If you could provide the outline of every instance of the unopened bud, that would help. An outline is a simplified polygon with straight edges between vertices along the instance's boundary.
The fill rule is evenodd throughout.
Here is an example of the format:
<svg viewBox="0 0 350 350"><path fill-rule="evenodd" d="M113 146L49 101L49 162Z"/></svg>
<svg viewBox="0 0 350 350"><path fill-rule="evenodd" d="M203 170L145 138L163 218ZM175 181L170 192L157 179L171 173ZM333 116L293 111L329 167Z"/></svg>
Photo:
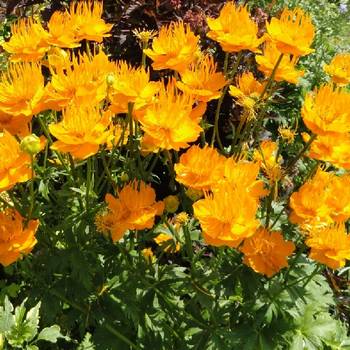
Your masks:
<svg viewBox="0 0 350 350"><path fill-rule="evenodd" d="M179 200L177 196L173 195L170 195L165 198L164 199L165 210L169 213L175 213L177 210L179 206Z"/></svg>
<svg viewBox="0 0 350 350"><path fill-rule="evenodd" d="M203 191L194 189L192 188L188 188L185 193L186 193L187 196L194 202L198 200L203 197Z"/></svg>
<svg viewBox="0 0 350 350"><path fill-rule="evenodd" d="M113 85L115 81L115 75L113 73L109 73L106 78L107 85L110 87L113 86Z"/></svg>
<svg viewBox="0 0 350 350"><path fill-rule="evenodd" d="M123 182L128 182L129 180L129 175L125 172L123 172L120 176L120 180Z"/></svg>
<svg viewBox="0 0 350 350"><path fill-rule="evenodd" d="M30 134L32 135L25 136L22 140L20 144L20 148L22 151L31 155L34 155L40 152L41 148L41 145L40 138L35 135L36 134Z"/></svg>

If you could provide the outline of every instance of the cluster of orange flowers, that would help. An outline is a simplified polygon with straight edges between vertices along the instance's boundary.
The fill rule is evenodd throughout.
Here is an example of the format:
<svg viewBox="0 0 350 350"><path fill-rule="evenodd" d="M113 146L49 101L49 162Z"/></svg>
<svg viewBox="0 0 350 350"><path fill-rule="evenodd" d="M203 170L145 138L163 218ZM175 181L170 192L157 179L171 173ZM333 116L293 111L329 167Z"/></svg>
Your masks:
<svg viewBox="0 0 350 350"><path fill-rule="evenodd" d="M9 70L0 76L0 128L3 132L0 138L0 191L10 190L16 183L28 181L34 175L31 166L34 157L21 149L18 141L31 133L31 120L44 110L54 110L61 113L48 127L50 148L54 151L70 154L75 161L84 160L98 153L101 148L108 150L138 140L141 153L184 150L174 168L176 181L187 188L188 197L199 199L193 205L194 215L200 223L207 245L237 247L244 255L244 263L256 271L270 277L288 264L287 259L295 249L293 242L284 240L282 232L270 232L269 227L262 228L257 216L261 199L270 193L268 189L282 177L282 159L278 153L278 143L271 141L262 142L251 158L247 155L239 159L227 158L211 146L190 145L198 140L203 130L202 118L210 101L221 98L227 87L237 103L243 107L245 120L252 121L259 106L267 98L270 80L297 83L304 73L296 68L299 58L313 52L311 46L315 33L311 18L300 9L284 10L278 19L273 17L266 27L267 33L258 38L258 26L250 16L247 8L227 1L217 18L208 18L208 37L218 42L227 54L248 50L255 53L259 71L267 77L261 82L250 72L243 72L234 83L227 71L219 72L213 57L201 51L199 38L181 21L164 26L157 32L137 32L136 36L143 42L143 54L152 60L152 69L157 70L169 69L176 72L169 80L151 81L150 72L145 66L135 67L122 60L112 62L96 43L91 51L89 41L101 43L113 27L102 19L102 2L80 1L72 3L67 11L54 13L44 29L39 19L22 19L13 25L11 39L1 46L10 54ZM341 266L349 256L347 249L336 245L338 241L349 242L342 223L348 219L346 202L348 195L338 201L332 200L332 195L344 187L348 177L340 177L319 171L316 176L291 197L292 220L303 228L313 226L312 232L308 231L307 243L311 248L311 257L334 268ZM348 169L350 118L349 106L350 94L340 86L350 82L349 55L341 54L324 68L338 86L326 85L306 96L302 112L304 123L317 137L311 146L310 156ZM154 228L156 215L160 217L171 201L156 201L155 189L143 182L131 181L115 195L106 194L107 209L96 217L96 224L100 231L110 234L114 242L120 240L128 230L141 230ZM27 252L35 243L32 236L38 224L30 221L27 228L18 228L14 235L7 234L8 256L3 261L12 261L18 251ZM308 202L307 193L314 195L321 177L325 188L319 201ZM83 39L87 41L87 52L76 54L69 50L80 46ZM172 236L162 233L156 239L157 244L169 241ZM42 71L43 65L49 69L50 79L46 84ZM26 237L31 226L31 240L27 237L26 244L19 244L19 236ZM264 174L269 181L259 180L259 173ZM0 224L10 214L4 211ZM147 247L144 254L151 258L151 253ZM176 245L172 251L178 251L180 246ZM12 214L19 221L18 215Z"/></svg>

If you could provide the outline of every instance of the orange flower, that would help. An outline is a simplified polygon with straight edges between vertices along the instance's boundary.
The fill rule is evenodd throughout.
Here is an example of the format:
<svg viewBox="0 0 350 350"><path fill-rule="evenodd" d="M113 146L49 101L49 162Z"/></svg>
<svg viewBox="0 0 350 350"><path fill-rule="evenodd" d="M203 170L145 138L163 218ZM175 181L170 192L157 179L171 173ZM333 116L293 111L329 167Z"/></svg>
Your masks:
<svg viewBox="0 0 350 350"><path fill-rule="evenodd" d="M164 251L166 252L173 253L180 251L180 244L173 239L173 237L168 234L164 233L160 233L154 239L157 245L162 246L164 247Z"/></svg>
<svg viewBox="0 0 350 350"><path fill-rule="evenodd" d="M111 103L110 110L114 113L128 113L128 104L133 102L133 111L139 111L149 104L155 96L159 89L159 82L150 82L149 71L142 67L138 68L131 67L126 61L118 61L115 66L113 77L113 82L111 85L109 92L109 96Z"/></svg>
<svg viewBox="0 0 350 350"><path fill-rule="evenodd" d="M211 100L219 98L221 94L221 90L226 84L226 80L224 74L216 71L217 66L212 56L205 55L199 59L196 63L192 63L188 68L181 73L181 81L177 81L177 87L186 93L194 95L195 99L199 101L207 102Z"/></svg>
<svg viewBox="0 0 350 350"><path fill-rule="evenodd" d="M282 159L281 155L277 157L278 151L278 144L270 140L265 140L260 144L259 149L254 151L254 158L260 165L263 170L271 181L276 181L280 179L282 174L281 165Z"/></svg>
<svg viewBox="0 0 350 350"><path fill-rule="evenodd" d="M218 42L225 52L238 52L242 50L249 50L255 52L259 52L258 46L263 42L263 38L257 39L258 30L258 26L251 18L246 6L237 6L232 2L227 2L221 10L219 17L215 19L211 18L207 18L207 23L210 30L207 34L208 37Z"/></svg>
<svg viewBox="0 0 350 350"><path fill-rule="evenodd" d="M282 59L276 71L275 70L274 80L278 82L281 81L286 81L297 85L299 78L303 76L305 72L294 69L299 57L289 57L285 55ZM264 76L271 76L273 70L280 56L280 52L273 43L266 43L264 50L263 55L258 55L255 57L258 64L258 69L266 75Z"/></svg>
<svg viewBox="0 0 350 350"><path fill-rule="evenodd" d="M5 191L13 187L16 183L28 181L32 176L32 172L30 167L31 159L29 155L21 151L19 144L14 136L11 135L8 131L4 130L4 132L0 136L0 192Z"/></svg>
<svg viewBox="0 0 350 350"><path fill-rule="evenodd" d="M51 149L66 153L70 153L75 159L85 159L97 153L100 146L106 143L110 134L108 128L110 125L110 114L101 112L98 107L90 106L79 106L72 105L63 111L63 117L62 121L56 124L51 124L49 127L50 133L59 140L52 144Z"/></svg>
<svg viewBox="0 0 350 350"><path fill-rule="evenodd" d="M326 265L332 269L337 269L345 265L345 261L350 259L350 236L346 233L344 225L342 223L341 225L333 226L313 231L305 243L311 248L309 257L321 263Z"/></svg>
<svg viewBox="0 0 350 350"><path fill-rule="evenodd" d="M238 77L237 81L236 86L231 85L229 93L233 97L237 98L237 103L243 107L250 109L254 108L256 102L259 98L264 89L264 85L256 80L251 72L246 72L242 74L242 75Z"/></svg>
<svg viewBox="0 0 350 350"><path fill-rule="evenodd" d="M350 83L350 53L341 53L334 56L332 60L329 65L325 65L324 67L324 71L329 75L332 77L333 82L340 85L346 85Z"/></svg>
<svg viewBox="0 0 350 350"><path fill-rule="evenodd" d="M30 253L37 241L35 237L35 234L39 225L39 220L30 220L25 227L24 224L24 219L18 212L13 209L6 209L0 213L0 262L3 266L7 266L19 259L22 255Z"/></svg>
<svg viewBox="0 0 350 350"><path fill-rule="evenodd" d="M271 232L261 227L253 236L246 239L240 249L244 254L243 263L252 268L256 272L265 275L270 278L277 273L283 268L288 266L287 258L295 251L295 244L291 241L285 241L281 232Z"/></svg>
<svg viewBox="0 0 350 350"><path fill-rule="evenodd" d="M24 18L11 25L11 37L9 41L2 44L3 49L11 54L11 61L15 62L24 61L37 61L41 59L49 49L49 45L47 41L48 37L48 33L44 29L39 21L32 18Z"/></svg>
<svg viewBox="0 0 350 350"><path fill-rule="evenodd" d="M154 189L150 186L142 182L138 185L136 182L132 182L124 187L119 193L117 198L108 193L105 199L108 205L108 212L100 217L98 220L98 228L103 231L108 231L111 235L113 241L117 241L121 239L127 230L138 230L149 229L153 227L156 214L157 215L161 215L164 209L164 204L161 202L156 202L156 197Z"/></svg>
<svg viewBox="0 0 350 350"><path fill-rule="evenodd" d="M104 20L101 18L103 10L103 5L102 1L97 1L89 0L87 1L75 1L71 3L69 11L70 17L71 17L69 22L71 27L75 32L76 38L78 41L85 40L95 41L100 43L104 40L102 38L112 36L109 33L113 26L112 24L106 24Z"/></svg>
<svg viewBox="0 0 350 350"><path fill-rule="evenodd" d="M302 115L305 125L314 133L322 136L324 135L345 133L350 132L350 111L349 107L350 103L350 93L343 89L335 89L334 91L331 85L323 85L317 90L306 95L303 107L302 108Z"/></svg>
<svg viewBox="0 0 350 350"><path fill-rule="evenodd" d="M315 30L310 17L304 13L303 9L297 8L293 10L284 9L279 19L273 17L270 23L267 23L268 38L274 43L279 51L284 54L290 54L297 57L307 55L314 51L310 46L312 44L315 33Z"/></svg>
<svg viewBox="0 0 350 350"><path fill-rule="evenodd" d="M260 168L259 163L255 162L251 162L243 160L236 162L233 158L229 158L225 160L223 176L224 174L224 181L234 187L239 188L245 189L252 197L257 199L264 196L268 194L268 191L264 187L264 182L261 180L257 180Z"/></svg>
<svg viewBox="0 0 350 350"><path fill-rule="evenodd" d="M181 21L179 22L172 22L166 26L162 26L159 31L158 36L153 39L152 49L144 49L144 53L153 60L152 66L155 70L170 69L180 72L186 69L195 59L199 51L198 43L199 39L191 30L189 26Z"/></svg>
<svg viewBox="0 0 350 350"><path fill-rule="evenodd" d="M96 105L102 101L107 95L107 87L106 76L114 69L113 64L109 61L107 56L101 51L98 54L91 56L85 54L77 56L72 55L71 62L67 62L66 65L51 68L52 77L51 82L47 88L47 103L54 109L60 110L72 102L79 106L84 105Z"/></svg>
<svg viewBox="0 0 350 350"><path fill-rule="evenodd" d="M146 108L144 116L140 120L144 134L143 143L153 150L159 149L176 150L188 147L188 143L196 141L202 129L199 125L202 110L198 116L198 110L193 109L194 100L192 96L185 94L180 94L177 92L173 80L166 87L163 83L156 100Z"/></svg>
<svg viewBox="0 0 350 350"><path fill-rule="evenodd" d="M29 124L31 120L31 117L18 116L14 116L4 113L0 112L0 132L2 132L6 130L13 135L21 137L25 136L29 134Z"/></svg>
<svg viewBox="0 0 350 350"><path fill-rule="evenodd" d="M41 66L38 64L24 63L10 64L7 72L1 73L0 78L0 112L14 116L19 116L30 117L45 109L43 102L44 98L44 78L41 72ZM26 123L24 119L22 123Z"/></svg>
<svg viewBox="0 0 350 350"><path fill-rule="evenodd" d="M79 41L76 37L75 31L71 24L71 16L66 12L55 11L48 22L49 36L47 40L49 44L55 46L63 48L74 48L80 46Z"/></svg>
<svg viewBox="0 0 350 350"><path fill-rule="evenodd" d="M181 155L179 163L175 164L174 168L176 173L176 180L180 183L194 189L208 191L223 177L223 170L225 158L218 153L216 149L207 146L202 149L198 146L194 145Z"/></svg>
<svg viewBox="0 0 350 350"><path fill-rule="evenodd" d="M307 230L313 227L318 227L345 221L350 218L350 175L337 176L332 173L318 170L315 176L304 184L297 192L293 193L290 199L290 206L293 210L290 216L291 222L299 224L302 228Z"/></svg>
<svg viewBox="0 0 350 350"><path fill-rule="evenodd" d="M329 135L323 136L319 136L315 139L311 145L309 150L308 157L328 162L337 167L346 169L350 170L350 133L345 133L343 134ZM310 136L304 134L303 137L306 143L309 140Z"/></svg>
<svg viewBox="0 0 350 350"><path fill-rule="evenodd" d="M232 188L226 184L221 184L213 194L207 194L205 198L198 201L193 204L194 214L199 221L203 231L203 235L206 242L211 245L218 246L224 246L237 247L244 239L253 235L259 224L255 217L258 206L258 202L242 188Z"/></svg>

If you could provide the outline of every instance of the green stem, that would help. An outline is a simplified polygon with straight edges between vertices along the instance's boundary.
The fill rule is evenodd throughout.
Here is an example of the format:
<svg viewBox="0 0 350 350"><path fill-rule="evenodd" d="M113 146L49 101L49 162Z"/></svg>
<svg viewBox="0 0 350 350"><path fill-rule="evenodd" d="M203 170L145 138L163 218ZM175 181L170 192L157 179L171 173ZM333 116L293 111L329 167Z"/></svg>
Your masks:
<svg viewBox="0 0 350 350"><path fill-rule="evenodd" d="M286 175L292 167L293 169L293 167L296 163L309 148L314 140L315 140L317 136L316 134L312 134L312 135L308 141L304 146L300 152L296 155L288 165L285 170Z"/></svg>
<svg viewBox="0 0 350 350"><path fill-rule="evenodd" d="M91 182L92 173L91 162L91 158L88 158L87 161L87 172L86 189L86 212L88 212L89 208L89 202Z"/></svg>
<svg viewBox="0 0 350 350"><path fill-rule="evenodd" d="M228 84L227 84L222 91L220 98L219 98L215 114L214 124L214 128L212 137L211 142L211 147L213 147L215 140L216 139L219 145L221 151L225 151L224 150L220 137L219 132L219 117L221 106L223 102L224 97L228 89ZM229 53L225 53L224 68L224 74L226 77L228 67Z"/></svg>
<svg viewBox="0 0 350 350"><path fill-rule="evenodd" d="M170 150L164 150L164 152L168 161L168 167L170 174L170 187L172 191L175 191L176 189L175 180L176 176L174 168L174 164L173 163L171 153L168 151Z"/></svg>
<svg viewBox="0 0 350 350"><path fill-rule="evenodd" d="M34 158L32 154L31 156L31 178L29 186L30 194L30 202L29 211L27 219L28 221L31 220L34 206Z"/></svg>
<svg viewBox="0 0 350 350"><path fill-rule="evenodd" d="M137 350L141 350L141 348L137 345L131 341L116 329L107 321L102 324L103 329L104 328L119 339L128 345L133 349ZM63 295L59 292L52 288L48 290L50 293L58 298L75 309L86 315L88 315L89 311L88 308L85 308L76 303L76 302L69 300Z"/></svg>

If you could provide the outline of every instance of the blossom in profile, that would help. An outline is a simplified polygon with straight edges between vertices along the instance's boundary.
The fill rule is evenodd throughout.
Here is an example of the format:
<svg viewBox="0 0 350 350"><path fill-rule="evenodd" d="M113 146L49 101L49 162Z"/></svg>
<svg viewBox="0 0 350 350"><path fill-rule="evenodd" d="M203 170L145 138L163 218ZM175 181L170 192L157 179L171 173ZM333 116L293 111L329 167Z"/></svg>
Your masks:
<svg viewBox="0 0 350 350"><path fill-rule="evenodd" d="M7 266L18 260L24 255L29 254L37 242L35 235L39 225L39 220L31 220L26 223L24 219L20 214L20 213L13 209L6 209L0 212L0 264Z"/></svg>
<svg viewBox="0 0 350 350"><path fill-rule="evenodd" d="M310 258L329 267L334 270L343 267L345 264L346 260L350 260L350 237L347 233L343 224L340 224L313 230L305 242L307 246L311 248L309 255Z"/></svg>
<svg viewBox="0 0 350 350"><path fill-rule="evenodd" d="M281 232L270 232L264 228L259 228L254 235L244 240L244 243L240 249L244 256L243 263L252 268L256 272L265 275L270 278L277 273L283 268L288 266L287 258L295 251L295 244L291 241L285 241Z"/></svg>
<svg viewBox="0 0 350 350"><path fill-rule="evenodd" d="M350 170L350 133L343 133L345 134L328 135L322 136L318 136L312 143L309 149L308 157L330 163L336 167L345 169ZM310 139L310 135L304 134L303 137L306 143Z"/></svg>
<svg viewBox="0 0 350 350"><path fill-rule="evenodd" d="M55 11L52 15L47 25L48 29L49 36L47 41L50 45L62 48L74 48L80 46L78 38L76 37L76 33L74 29L71 25L71 17L68 12Z"/></svg>
<svg viewBox="0 0 350 350"><path fill-rule="evenodd" d="M264 85L254 78L254 75L250 72L245 72L239 76L236 83L236 86L230 85L229 91L230 95L236 98L238 104L245 108L249 110L253 109L257 101L261 95L264 89Z"/></svg>
<svg viewBox="0 0 350 350"><path fill-rule="evenodd" d="M349 107L350 103L350 93L344 89L336 88L338 89L333 89L333 85L322 85L318 90L308 93L305 98L301 113L302 113L302 117L305 124L313 133L323 136L333 134L333 135L350 132L350 111Z"/></svg>
<svg viewBox="0 0 350 350"><path fill-rule="evenodd" d="M254 52L259 52L259 46L264 40L264 38L258 38L258 24L251 18L246 6L237 6L234 2L230 1L225 4L221 10L218 18L207 18L207 23L210 30L207 34L208 37L218 42L225 52L238 52L244 50L248 50Z"/></svg>
<svg viewBox="0 0 350 350"><path fill-rule="evenodd" d="M133 67L125 61L123 60L116 62L113 72L113 80L110 86L108 96L111 103L110 110L115 114L128 112L128 104L133 103L133 112L139 113L143 109L155 98L155 96L159 89L160 83L150 81L150 73L143 67Z"/></svg>
<svg viewBox="0 0 350 350"><path fill-rule="evenodd" d="M205 198L197 201L193 204L194 216L198 219L201 226L204 239L208 245L221 246L238 247L243 240L253 235L258 227L259 223L255 216L258 206L258 201L250 195L242 188L233 188L225 184L221 184L212 194L206 194Z"/></svg>
<svg viewBox="0 0 350 350"><path fill-rule="evenodd" d="M30 133L29 129L29 125L31 121L32 117L18 116L14 116L1 112L0 113L0 132L2 132L6 130L10 133L15 136L22 137L27 135Z"/></svg>
<svg viewBox="0 0 350 350"><path fill-rule="evenodd" d="M291 195L290 200L290 205L292 212L290 215L290 221L299 225L307 231L311 228L318 227L323 227L332 224L347 221L350 217L350 191L349 187L350 179L349 175L344 175L338 176L331 172L327 172L319 169L316 173L314 177L301 186L299 190Z"/></svg>
<svg viewBox="0 0 350 350"><path fill-rule="evenodd" d="M5 191L12 188L15 184L28 181L32 176L31 163L31 159L30 155L22 151L18 142L15 137L11 135L8 131L4 130L0 135L0 192Z"/></svg>
<svg viewBox="0 0 350 350"><path fill-rule="evenodd" d="M4 50L11 54L11 61L16 62L24 61L29 62L38 61L44 57L50 46L47 40L49 35L42 26L39 20L31 18L23 18L11 25L11 36L9 41L2 44Z"/></svg>
<svg viewBox="0 0 350 350"><path fill-rule="evenodd" d="M300 77L304 76L304 72L295 68L299 57L294 56L290 57L288 55L284 55L274 75L274 80L278 82L282 81L286 81L293 84L297 84ZM256 55L255 58L258 64L258 69L262 72L268 77L271 76L273 70L278 60L281 52L277 49L275 44L267 42L264 48L262 55Z"/></svg>
<svg viewBox="0 0 350 350"><path fill-rule="evenodd" d="M268 194L268 190L265 189L264 182L258 179L257 180L260 169L260 164L257 162L242 160L237 161L232 158L225 159L224 167L223 176L223 181L229 184L234 187L239 188L245 189L252 197L258 199ZM212 187L215 189L215 186Z"/></svg>
<svg viewBox="0 0 350 350"><path fill-rule="evenodd" d="M41 71L41 65L37 63L18 63L14 64L10 64L8 70L0 74L0 112L13 116L31 117L41 111L46 109L44 102L45 93L44 84L44 78ZM22 123L26 123L24 119Z"/></svg>
<svg viewBox="0 0 350 350"><path fill-rule="evenodd" d="M63 111L63 118L59 123L50 125L49 128L50 132L57 140L51 145L51 149L65 153L70 153L74 159L83 160L97 153L100 146L106 144L110 133L109 129L110 123L110 114L100 111L99 107L93 106L81 106L71 105Z"/></svg>
<svg viewBox="0 0 350 350"><path fill-rule="evenodd" d="M103 1L97 1L89 0L87 1L72 1L69 10L70 19L69 22L71 28L67 30L74 30L76 39L79 41L83 40L94 41L101 43L105 37L109 37L111 36L110 32L114 24L108 24L102 19L103 5Z"/></svg>
<svg viewBox="0 0 350 350"><path fill-rule="evenodd" d="M179 163L175 164L174 168L176 173L176 180L180 183L188 187L199 190L207 191L217 184L219 180L223 178L223 174L225 159L223 156L218 153L216 149L208 146L201 148L197 145L193 145L184 153L180 157Z"/></svg>
<svg viewBox="0 0 350 350"><path fill-rule="evenodd" d="M123 187L116 197L110 194L107 194L105 200L108 206L107 212L100 215L96 221L98 229L103 232L110 234L113 241L115 242L120 240L127 230L138 230L149 229L154 226L155 217L161 215L164 209L164 203L156 200L156 195L154 190L151 186L144 183L132 182Z"/></svg>
<svg viewBox="0 0 350 350"><path fill-rule="evenodd" d="M153 61L152 66L154 70L170 69L181 72L187 68L195 59L198 55L199 51L198 41L199 43L199 37L192 32L189 25L181 21L177 22L172 22L168 25L162 26L159 31L158 35L153 39L152 48L144 49L144 53Z"/></svg>
<svg viewBox="0 0 350 350"><path fill-rule="evenodd" d="M281 178L282 174L281 164L283 160L281 156L278 156L278 144L275 142L270 140L266 140L261 142L259 148L254 151L254 160L258 162L261 168L270 180L274 182Z"/></svg>
<svg viewBox="0 0 350 350"><path fill-rule="evenodd" d="M107 56L102 50L98 53L93 55L81 54L77 56L73 54L69 57L61 60L61 64L50 68L52 76L51 80L46 89L46 101L51 109L60 110L72 103L80 106L85 105L96 105L106 98L107 94L107 75L114 69L114 65L109 61Z"/></svg>
<svg viewBox="0 0 350 350"><path fill-rule="evenodd" d="M177 151L182 148L187 148L189 143L196 141L199 136L202 129L199 125L202 111L198 114L198 110L193 108L194 100L192 96L187 94L181 94L176 90L175 83L172 81L167 84L161 84L159 92L155 101L146 108L144 115L140 121L143 130L145 134L142 143L152 150L164 149L169 150L173 149Z"/></svg>
<svg viewBox="0 0 350 350"><path fill-rule="evenodd" d="M327 66L327 64L323 67L325 72L329 75L331 76L333 82L340 85L346 85L350 83L350 53L340 53L335 56Z"/></svg>
<svg viewBox="0 0 350 350"><path fill-rule="evenodd" d="M220 72L217 72L217 66L212 56L207 55L203 55L197 62L193 63L185 70L181 74L181 81L177 81L177 86L180 90L193 95L196 100L206 102L219 98L221 95L221 89L227 84L224 74Z"/></svg>
<svg viewBox="0 0 350 350"><path fill-rule="evenodd" d="M287 55L292 55L298 57L307 55L314 51L314 49L310 48L315 35L315 29L311 19L302 9L298 8L291 10L285 8L282 12L279 19L274 17L266 25L268 36L268 40L272 41L280 52Z"/></svg>
<svg viewBox="0 0 350 350"><path fill-rule="evenodd" d="M166 233L159 233L154 239L155 243L162 248L163 248L164 251L170 253L174 253L179 252L181 247L180 244L181 243L176 242L172 236Z"/></svg>

